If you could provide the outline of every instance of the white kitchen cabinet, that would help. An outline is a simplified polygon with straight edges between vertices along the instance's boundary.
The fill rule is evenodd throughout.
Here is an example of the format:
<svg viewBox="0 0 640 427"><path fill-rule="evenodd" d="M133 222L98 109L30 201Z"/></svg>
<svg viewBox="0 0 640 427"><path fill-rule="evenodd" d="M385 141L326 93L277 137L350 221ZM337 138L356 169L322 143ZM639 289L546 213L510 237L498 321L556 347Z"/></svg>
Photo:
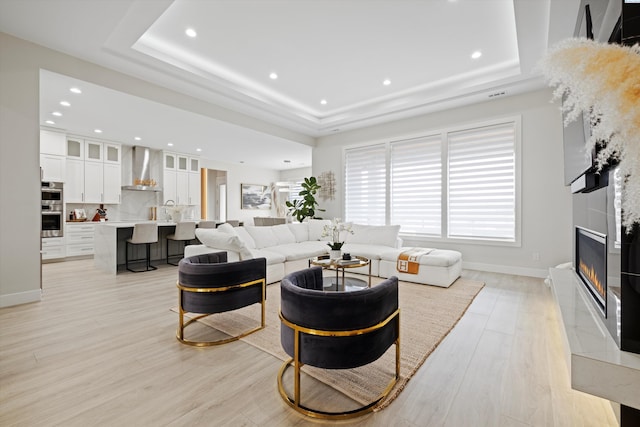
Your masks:
<svg viewBox="0 0 640 427"><path fill-rule="evenodd" d="M84 149L85 145L83 139L72 137L68 137L67 140L66 154L67 158L71 158L75 159L84 160Z"/></svg>
<svg viewBox="0 0 640 427"><path fill-rule="evenodd" d="M200 159L183 154L170 152L163 152L164 163L163 180L163 203L169 201L173 201L178 205L199 205L201 201L200 192Z"/></svg>
<svg viewBox="0 0 640 427"><path fill-rule="evenodd" d="M189 173L189 191L188 195L189 205L200 205L201 201L201 187L200 174Z"/></svg>
<svg viewBox="0 0 640 427"><path fill-rule="evenodd" d="M56 259L63 258L66 256L65 239L64 237L53 237L49 238L41 238L42 246L41 254L43 260Z"/></svg>
<svg viewBox="0 0 640 427"><path fill-rule="evenodd" d="M65 183L65 202L70 203L96 203L117 204L121 203L121 145L116 143L105 143L71 138L67 138L67 152L68 156L66 160L68 165Z"/></svg>
<svg viewBox="0 0 640 427"><path fill-rule="evenodd" d="M189 172L191 173L195 173L199 174L200 172L200 168L199 163L200 165L200 159L196 157L193 157L189 158Z"/></svg>
<svg viewBox="0 0 640 427"><path fill-rule="evenodd" d="M90 162L103 162L104 155L103 150L103 143L95 141L85 140L85 155L84 160Z"/></svg>
<svg viewBox="0 0 640 427"><path fill-rule="evenodd" d="M179 171L188 172L189 168L189 157L185 155L178 154L177 157L177 164L176 169Z"/></svg>
<svg viewBox="0 0 640 427"><path fill-rule="evenodd" d="M40 130L40 154L47 154L59 156L66 156L66 148L65 144L66 140L66 136L64 133L56 132L45 130Z"/></svg>
<svg viewBox="0 0 640 427"><path fill-rule="evenodd" d="M178 171L176 175L176 190L177 196L176 204L183 205L189 205L189 176L188 172L182 172Z"/></svg>
<svg viewBox="0 0 640 427"><path fill-rule="evenodd" d="M102 203L104 188L104 167L103 163L87 161L84 165L84 203Z"/></svg>
<svg viewBox="0 0 640 427"><path fill-rule="evenodd" d="M40 130L40 165L42 169L41 181L65 182L66 174L65 168L66 164L66 135L63 133L44 130Z"/></svg>
<svg viewBox="0 0 640 427"><path fill-rule="evenodd" d="M66 158L66 176L64 190L64 201L67 203L84 203L84 161L73 158Z"/></svg>
<svg viewBox="0 0 640 427"><path fill-rule="evenodd" d="M104 151L103 156L103 160L105 164L121 164L121 145L113 143L104 143L103 145Z"/></svg>
<svg viewBox="0 0 640 427"><path fill-rule="evenodd" d="M105 162L103 166L103 177L104 175L103 184L103 199L102 203L109 204L117 204L121 203L121 165L119 164L106 163L106 156L105 158Z"/></svg>
<svg viewBox="0 0 640 427"><path fill-rule="evenodd" d="M163 172L163 185L162 183L163 191L163 204L169 202L167 201L172 201L177 204L177 179L176 177L177 173L175 170L171 170L165 169Z"/></svg>
<svg viewBox="0 0 640 427"><path fill-rule="evenodd" d="M42 171L41 181L65 182L66 178L66 157L60 155L46 154L40 154L40 164Z"/></svg>
<svg viewBox="0 0 640 427"><path fill-rule="evenodd" d="M176 170L177 155L175 153L167 152L163 152L164 163L164 169L167 170Z"/></svg>
<svg viewBox="0 0 640 427"><path fill-rule="evenodd" d="M95 223L91 222L72 223L67 223L65 228L66 252L67 257L75 256L92 255L94 254L94 237Z"/></svg>

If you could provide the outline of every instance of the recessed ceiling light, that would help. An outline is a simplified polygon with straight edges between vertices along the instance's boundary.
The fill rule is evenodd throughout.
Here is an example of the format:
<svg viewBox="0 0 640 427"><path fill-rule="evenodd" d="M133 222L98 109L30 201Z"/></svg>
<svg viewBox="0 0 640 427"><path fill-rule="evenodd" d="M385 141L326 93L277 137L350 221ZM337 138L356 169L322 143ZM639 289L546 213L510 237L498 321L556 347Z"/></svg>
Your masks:
<svg viewBox="0 0 640 427"><path fill-rule="evenodd" d="M323 99L319 102L323 105L326 105L327 103L328 102L324 99Z"/></svg>
<svg viewBox="0 0 640 427"><path fill-rule="evenodd" d="M134 137L134 140L139 141L141 140L141 137L136 137L138 136Z"/></svg>
<svg viewBox="0 0 640 427"><path fill-rule="evenodd" d="M170 141L167 145L171 147L175 144L172 143Z"/></svg>
<svg viewBox="0 0 640 427"><path fill-rule="evenodd" d="M71 104L67 101L62 101L61 100L60 105L67 107L70 107Z"/></svg>
<svg viewBox="0 0 640 427"><path fill-rule="evenodd" d="M102 130L100 129L94 129L94 132L97 133L102 133Z"/></svg>
<svg viewBox="0 0 640 427"><path fill-rule="evenodd" d="M477 59L481 57L482 56L482 52L480 51L474 51L471 56L472 59Z"/></svg>
<svg viewBox="0 0 640 427"><path fill-rule="evenodd" d="M193 38L195 38L197 36L197 32L192 28L188 28L185 30L185 34L190 37Z"/></svg>
<svg viewBox="0 0 640 427"><path fill-rule="evenodd" d="M201 152L203 150L201 148L197 148L196 150L197 152Z"/></svg>
<svg viewBox="0 0 640 427"><path fill-rule="evenodd" d="M391 81L389 79L385 79L383 82L383 85L387 86L391 84Z"/></svg>
<svg viewBox="0 0 640 427"><path fill-rule="evenodd" d="M56 123L55 122L51 120L46 120L45 123L48 124L52 125Z"/></svg>
<svg viewBox="0 0 640 427"><path fill-rule="evenodd" d="M76 94L80 94L82 93L81 89L80 89L76 87L74 87L70 88L70 90L71 92Z"/></svg>
<svg viewBox="0 0 640 427"><path fill-rule="evenodd" d="M59 111L55 111L51 113L53 116L60 117L62 116L62 113L58 112Z"/></svg>
<svg viewBox="0 0 640 427"><path fill-rule="evenodd" d="M270 73L269 77L274 80L278 78L278 76L275 72L271 72L273 73Z"/></svg>

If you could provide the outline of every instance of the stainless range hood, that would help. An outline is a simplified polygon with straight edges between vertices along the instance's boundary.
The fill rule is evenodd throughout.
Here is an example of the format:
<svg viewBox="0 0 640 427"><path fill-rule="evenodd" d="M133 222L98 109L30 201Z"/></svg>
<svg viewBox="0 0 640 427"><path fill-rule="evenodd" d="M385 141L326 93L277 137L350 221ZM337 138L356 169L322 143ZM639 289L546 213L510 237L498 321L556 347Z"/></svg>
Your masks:
<svg viewBox="0 0 640 427"><path fill-rule="evenodd" d="M135 146L133 148L132 165L132 185L121 186L123 190L146 191L160 192L163 189L157 185L156 181L150 178L150 169L151 151L149 147Z"/></svg>

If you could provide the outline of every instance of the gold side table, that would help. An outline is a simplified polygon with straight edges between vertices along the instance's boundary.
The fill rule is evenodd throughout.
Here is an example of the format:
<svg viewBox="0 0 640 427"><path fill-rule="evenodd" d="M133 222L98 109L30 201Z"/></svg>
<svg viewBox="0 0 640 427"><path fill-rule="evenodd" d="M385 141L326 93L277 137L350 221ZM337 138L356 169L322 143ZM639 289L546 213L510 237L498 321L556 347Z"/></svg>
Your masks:
<svg viewBox="0 0 640 427"><path fill-rule="evenodd" d="M368 284L367 285L370 289L371 285L371 263L368 258L361 256L352 256L352 259L348 261L340 259L331 259L329 255L323 255L321 256L315 257L309 260L309 266L313 265L320 266L324 269L329 270L335 270L336 274L335 278L336 282L336 291L346 291L347 289L345 286L346 282L345 275L345 270L354 268L358 268L368 266L368 283L360 279L356 279ZM340 271L342 278L341 282L342 284L342 289L339 289L340 278Z"/></svg>

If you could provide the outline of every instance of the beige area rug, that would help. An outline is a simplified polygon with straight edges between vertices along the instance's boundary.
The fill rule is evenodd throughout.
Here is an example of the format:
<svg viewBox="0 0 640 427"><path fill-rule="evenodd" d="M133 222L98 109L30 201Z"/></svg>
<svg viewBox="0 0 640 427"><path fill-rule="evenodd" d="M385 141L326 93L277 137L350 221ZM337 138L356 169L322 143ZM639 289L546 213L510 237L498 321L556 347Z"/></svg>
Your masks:
<svg viewBox="0 0 640 427"><path fill-rule="evenodd" d="M401 377L388 397L375 408L376 411L383 409L397 397L410 379L442 340L454 327L483 286L483 282L460 278L448 288L441 288L400 281L399 290L401 333ZM386 386L395 373L395 349L393 345L380 359L365 366L347 370L327 370L304 366L303 371L360 403L365 404L374 400ZM264 329L249 335L242 340L284 361L290 358L283 350L280 341L280 321L278 315L280 303L280 287L278 282L267 286L266 325ZM222 313L205 318L199 321L226 334L235 335L259 324L260 314L260 305L256 304L232 312ZM384 279L372 278L372 286ZM274 371L274 381L278 375Z"/></svg>

